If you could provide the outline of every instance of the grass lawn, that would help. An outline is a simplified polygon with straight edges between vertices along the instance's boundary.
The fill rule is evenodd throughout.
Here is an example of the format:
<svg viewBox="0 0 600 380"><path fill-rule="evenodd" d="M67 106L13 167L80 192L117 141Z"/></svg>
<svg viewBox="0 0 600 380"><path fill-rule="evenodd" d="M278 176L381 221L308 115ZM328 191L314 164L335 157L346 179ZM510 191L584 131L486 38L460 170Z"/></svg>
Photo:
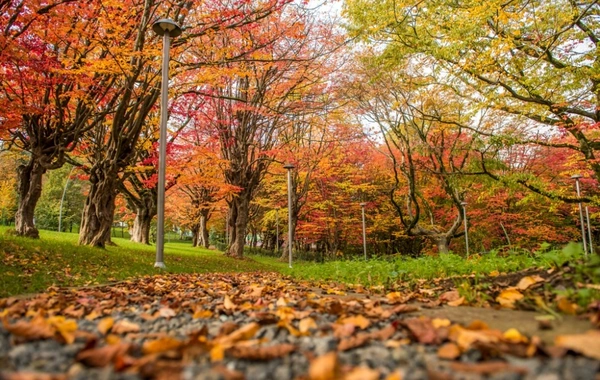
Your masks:
<svg viewBox="0 0 600 380"><path fill-rule="evenodd" d="M155 260L155 247L130 242L126 239L112 237L116 245L103 249L77 245L78 235L74 233L62 233L40 230L40 239L35 240L7 235L8 227L0 227L0 297L19 294L41 292L51 285L68 286L78 286L104 283L159 273L161 271L153 267ZM191 242L172 241L166 243L164 259L169 273L178 273L237 272L262 270L275 272L276 266L252 260L237 260L229 258L219 252L191 247Z"/></svg>
<svg viewBox="0 0 600 380"><path fill-rule="evenodd" d="M277 258L255 255L248 256L243 260L236 260L225 256L220 252L191 247L190 241L170 240L165 245L165 261L168 273L189 273L275 271L301 279L333 281L343 283L394 288L394 285L420 279L430 279L460 275L493 276L502 273L534 268L546 269L574 262L582 257L581 248L575 244L558 251L488 253L484 255L474 255L468 259L452 254L436 257L405 258L400 256L389 258L372 259L365 261L361 259L333 261L322 263L296 261L291 269L286 262L279 262ZM0 227L0 297L39 292L52 285L65 286L77 286L99 284L155 274L162 271L153 267L155 260L155 247L134 243L122 238L112 237L117 245L101 249L77 245L78 235L74 233L62 233L40 230L41 239L34 240L7 235L8 227ZM600 278L598 264L594 264L594 273L581 279Z"/></svg>

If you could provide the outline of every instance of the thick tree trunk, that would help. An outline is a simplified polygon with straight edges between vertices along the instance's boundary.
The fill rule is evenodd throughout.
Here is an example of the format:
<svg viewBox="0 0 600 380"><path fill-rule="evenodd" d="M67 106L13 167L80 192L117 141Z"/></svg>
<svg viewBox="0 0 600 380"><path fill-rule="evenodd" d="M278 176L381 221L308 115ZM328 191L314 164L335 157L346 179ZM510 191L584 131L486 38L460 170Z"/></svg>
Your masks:
<svg viewBox="0 0 600 380"><path fill-rule="evenodd" d="M438 253L441 254L448 254L449 250L450 238L446 236L436 236L434 238L438 248Z"/></svg>
<svg viewBox="0 0 600 380"><path fill-rule="evenodd" d="M93 174L90 177L91 186L88 196L86 200L82 217L82 224L79 237L79 244L92 246L103 247L110 241L111 228L113 221L117 191L117 174L116 170L108 171L91 169Z"/></svg>
<svg viewBox="0 0 600 380"><path fill-rule="evenodd" d="M208 220L208 216L209 210L202 210L198 231L198 239L199 237L198 245L208 249L209 247L209 233L207 225Z"/></svg>
<svg viewBox="0 0 600 380"><path fill-rule="evenodd" d="M42 179L43 175L47 170L40 165L37 158L32 155L27 165L22 165L18 168L19 182L19 203L15 219L15 228L17 235L35 238L39 238L39 233L34 224L34 214L36 205L41 195L42 189Z"/></svg>
<svg viewBox="0 0 600 380"><path fill-rule="evenodd" d="M152 219L155 215L147 208L143 207L141 208L137 208L132 233L130 239L131 241L140 243L145 244L150 244L150 230Z"/></svg>
<svg viewBox="0 0 600 380"><path fill-rule="evenodd" d="M249 196L246 192L242 192L230 203L231 215L230 223L231 229L231 233L230 244L227 250L226 255L237 258L242 258L248 221L249 213Z"/></svg>

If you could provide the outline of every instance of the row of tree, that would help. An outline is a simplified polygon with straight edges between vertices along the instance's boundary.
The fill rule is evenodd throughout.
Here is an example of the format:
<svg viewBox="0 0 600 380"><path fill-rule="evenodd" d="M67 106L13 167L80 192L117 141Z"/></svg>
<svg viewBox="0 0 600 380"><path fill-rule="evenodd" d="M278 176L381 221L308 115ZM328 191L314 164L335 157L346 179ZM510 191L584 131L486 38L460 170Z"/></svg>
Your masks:
<svg viewBox="0 0 600 380"><path fill-rule="evenodd" d="M592 221L596 218L598 162L595 156L599 123L597 44L600 32L597 2L473 2L346 1L346 32L318 11L286 0L203 2L201 7L193 1L0 1L0 110L0 137L3 149L0 185L3 218L16 203L15 229L19 235L38 237L34 216L45 211L37 206L43 193L43 176L69 163L77 168L68 174L87 181L71 189L85 195L79 243L100 246L110 243L110 229L117 213L131 220L133 240L148 244L152 219L156 214L156 186L160 42L149 27L158 16L172 18L185 27L184 35L172 41L167 193L167 218L193 232L195 245L208 246L209 225L226 233L229 255L242 257L247 235L261 235L264 247L272 249L286 243L283 222L279 242L276 238L277 223L290 213L297 246L335 254L360 243L360 203L367 203L369 245L384 253L448 252L451 242L464 234L465 203L468 207L470 235L485 250L502 243L534 246L543 241L560 243L577 238L576 203L582 200L591 205ZM293 163L292 207L287 211L287 191L283 163ZM570 176L581 172L584 199L575 196ZM17 178L10 173L19 161Z"/></svg>

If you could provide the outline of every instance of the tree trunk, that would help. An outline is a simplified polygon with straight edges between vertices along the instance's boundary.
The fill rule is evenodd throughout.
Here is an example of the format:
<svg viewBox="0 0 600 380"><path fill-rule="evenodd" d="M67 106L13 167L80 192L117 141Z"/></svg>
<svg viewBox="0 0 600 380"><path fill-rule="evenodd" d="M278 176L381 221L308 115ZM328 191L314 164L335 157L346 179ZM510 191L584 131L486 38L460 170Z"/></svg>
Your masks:
<svg viewBox="0 0 600 380"><path fill-rule="evenodd" d="M19 203L15 219L15 227L17 235L35 238L39 238L39 233L34 224L34 214L36 205L41 195L42 189L42 177L46 170L39 163L37 158L32 155L27 165L22 165L18 168L19 176Z"/></svg>
<svg viewBox="0 0 600 380"><path fill-rule="evenodd" d="M142 208L137 208L133 228L130 239L131 241L146 244L150 244L150 239L149 241L151 223L154 216L151 210L145 207L140 207Z"/></svg>
<svg viewBox="0 0 600 380"><path fill-rule="evenodd" d="M438 253L441 254L448 254L449 250L450 238L446 236L436 236L434 238L438 248Z"/></svg>
<svg viewBox="0 0 600 380"><path fill-rule="evenodd" d="M245 243L246 230L248 222L249 212L249 195L244 190L230 202L231 216L230 222L231 232L230 244L226 252L226 255L237 258L243 258L243 251Z"/></svg>
<svg viewBox="0 0 600 380"><path fill-rule="evenodd" d="M198 236L199 240L197 245L209 249L209 233L207 225L208 220L208 216L209 210L207 209L202 211L200 217L200 221L198 229Z"/></svg>
<svg viewBox="0 0 600 380"><path fill-rule="evenodd" d="M82 219L82 223L79 236L79 244L101 247L104 247L106 243L110 241L111 228L113 221L117 191L117 174L116 170L108 171L93 168L90 178L91 185L89 193L85 203Z"/></svg>

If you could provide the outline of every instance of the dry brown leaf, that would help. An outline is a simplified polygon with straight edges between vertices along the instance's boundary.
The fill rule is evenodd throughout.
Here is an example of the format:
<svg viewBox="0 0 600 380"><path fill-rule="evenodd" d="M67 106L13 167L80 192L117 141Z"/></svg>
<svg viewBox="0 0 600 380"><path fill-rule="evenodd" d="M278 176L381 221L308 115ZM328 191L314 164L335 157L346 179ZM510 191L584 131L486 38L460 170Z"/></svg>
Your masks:
<svg viewBox="0 0 600 380"><path fill-rule="evenodd" d="M461 355L461 351L457 344L450 342L448 342L440 347L437 352L438 357L442 359L444 359L453 360L457 358Z"/></svg>
<svg viewBox="0 0 600 380"><path fill-rule="evenodd" d="M388 303L392 304L401 303L405 302L406 298L399 292L391 292L386 295L386 297L388 301Z"/></svg>
<svg viewBox="0 0 600 380"><path fill-rule="evenodd" d="M370 320L361 315L357 315L355 316L343 318L338 321L338 323L345 324L349 324L360 328L361 329L365 329L371 324Z"/></svg>
<svg viewBox="0 0 600 380"><path fill-rule="evenodd" d="M343 380L378 380L380 377L380 372L376 370L372 369L368 367L360 366L362 367L357 367L353 369L343 377Z"/></svg>
<svg viewBox="0 0 600 380"><path fill-rule="evenodd" d="M151 341L147 341L143 343L142 349L143 353L147 355L148 354L152 354L159 353L176 349L182 346L183 342L171 337L164 337L159 339Z"/></svg>
<svg viewBox="0 0 600 380"><path fill-rule="evenodd" d="M67 344L72 344L75 339L75 333L77 330L77 322L71 319L67 319L62 316L56 316L48 318L47 322L51 325L55 327L57 331Z"/></svg>
<svg viewBox="0 0 600 380"><path fill-rule="evenodd" d="M431 344L436 343L438 339L435 327L433 325L430 319L426 317L421 317L419 318L415 318L409 319L403 322L403 323L409 330L419 343L427 344Z"/></svg>
<svg viewBox="0 0 600 380"><path fill-rule="evenodd" d="M456 290L451 290L453 291L448 291L440 295L439 300L443 302L452 302L458 300L460 297L459 292Z"/></svg>
<svg viewBox="0 0 600 380"><path fill-rule="evenodd" d="M3 325L6 330L14 335L15 335L26 340L31 340L46 339L54 337L56 331L55 327L50 324L41 316L38 316L30 321L18 321L13 324L9 324L7 320L3 318Z"/></svg>
<svg viewBox="0 0 600 380"><path fill-rule="evenodd" d="M367 343L371 340L370 334L362 333L357 335L344 338L341 339L338 345L338 351L344 351L362 346Z"/></svg>
<svg viewBox="0 0 600 380"><path fill-rule="evenodd" d="M309 380L334 380L339 378L340 373L340 369L337 354L336 352L329 352L313 360L310 365L309 370Z"/></svg>
<svg viewBox="0 0 600 380"><path fill-rule="evenodd" d="M252 322L238 329L223 337L218 339L218 342L222 344L231 344L243 340L247 340L252 338L260 328L259 324L255 322Z"/></svg>
<svg viewBox="0 0 600 380"><path fill-rule="evenodd" d="M85 312L86 311L82 308L78 309L77 310L75 305L71 305L64 309L62 313L66 316L67 316L79 319L82 318Z"/></svg>
<svg viewBox="0 0 600 380"><path fill-rule="evenodd" d="M525 290L529 288L531 286L537 283L545 281L541 276L537 275L532 275L534 276L527 276L522 278L517 285L517 289L521 290Z"/></svg>
<svg viewBox="0 0 600 380"><path fill-rule="evenodd" d="M457 299L456 300L447 302L448 305L453 307L457 307L463 305L465 302L465 298L466 297L462 296Z"/></svg>
<svg viewBox="0 0 600 380"><path fill-rule="evenodd" d="M106 335L111 328L113 327L114 323L114 319L111 317L106 317L99 321L97 327L98 331L103 335Z"/></svg>
<svg viewBox="0 0 600 380"><path fill-rule="evenodd" d="M505 362L492 362L470 363L452 362L450 365L452 370L460 372L465 372L474 373L482 375L492 374L500 372L512 372L523 375L526 375L529 371L525 368L512 366Z"/></svg>
<svg viewBox="0 0 600 380"><path fill-rule="evenodd" d="M475 342L490 343L497 343L503 339L503 334L498 330L472 330L466 329L458 325L454 325L450 327L449 334L449 339L457 344L462 351L465 351L471 347Z"/></svg>
<svg viewBox="0 0 600 380"><path fill-rule="evenodd" d="M517 289L513 288L508 288L503 291L497 296L496 301L502 306L508 308L515 308L515 302L524 298L523 294L518 291Z"/></svg>
<svg viewBox="0 0 600 380"><path fill-rule="evenodd" d="M213 316L213 312L209 310L196 310L194 313L193 318L196 319L207 319L212 317Z"/></svg>
<svg viewBox="0 0 600 380"><path fill-rule="evenodd" d="M590 330L583 334L562 335L555 337L555 345L559 347L566 348L597 360L600 360L600 331L594 330Z"/></svg>
<svg viewBox="0 0 600 380"><path fill-rule="evenodd" d="M175 311L172 309L168 307L163 307L159 309L157 313L161 317L168 319L177 315Z"/></svg>
<svg viewBox="0 0 600 380"><path fill-rule="evenodd" d="M76 358L79 361L91 367L103 367L113 362L117 356L123 356L130 350L131 346L129 343L120 343L113 345L108 345L103 347L84 350L79 353Z"/></svg>
<svg viewBox="0 0 600 380"><path fill-rule="evenodd" d="M227 352L227 354L237 359L260 360L271 360L285 356L296 350L296 346L291 344L279 344L271 346L264 346L260 347L254 346L247 346L237 345L230 348Z"/></svg>
<svg viewBox="0 0 600 380"><path fill-rule="evenodd" d="M115 334L124 334L134 332L138 332L140 331L140 327L138 324L131 322L128 320L124 319L117 322L112 326L112 333Z"/></svg>

